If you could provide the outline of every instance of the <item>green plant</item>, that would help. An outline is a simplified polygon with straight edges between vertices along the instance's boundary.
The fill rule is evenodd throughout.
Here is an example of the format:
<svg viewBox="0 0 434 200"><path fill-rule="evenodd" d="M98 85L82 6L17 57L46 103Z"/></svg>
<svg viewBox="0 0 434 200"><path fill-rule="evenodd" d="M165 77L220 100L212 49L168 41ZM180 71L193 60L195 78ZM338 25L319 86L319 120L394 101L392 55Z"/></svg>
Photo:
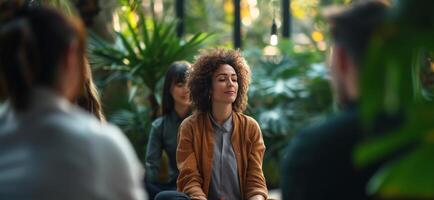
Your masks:
<svg viewBox="0 0 434 200"><path fill-rule="evenodd" d="M190 38L184 41L176 36L175 27L175 21L168 21L155 19L151 20L147 20L143 14L139 14L139 20L136 26L126 18L124 18L128 29L124 32L116 32L118 44L114 45L107 43L94 34L90 34L89 51L89 56L92 66L97 69L100 68L107 70L120 72L130 78L134 85L139 85L143 84L150 92L148 98L151 109L151 115L153 119L158 115L159 105L155 96L157 83L164 75L169 65L173 62L178 60L191 59L193 54L197 51L200 46L210 35L205 33L197 33Z"/></svg>
<svg viewBox="0 0 434 200"><path fill-rule="evenodd" d="M173 62L179 60L191 60L193 56L205 41L212 34L202 33L198 33L193 35L187 39L178 38L175 31L176 21L170 20L152 18L152 19L145 18L143 13L131 9L126 11L121 12L121 21L124 28L122 32L116 32L116 40L115 44L111 44L92 33L90 33L88 50L89 54L89 61L93 68L107 74L98 80L99 86L103 86L107 85L115 80L121 80L121 88L115 88L116 91L112 91L110 97L119 99L115 106L110 105L111 107L108 113L108 119L121 127L134 145L138 154L142 159L144 156L144 148L150 126L150 122L158 116L160 106L158 100L157 87L161 82L168 67ZM128 91L123 95L118 92L126 90ZM107 92L102 95L107 96Z"/></svg>
<svg viewBox="0 0 434 200"><path fill-rule="evenodd" d="M267 179L267 185L272 188L277 187L279 182L279 168L278 164L282 157L289 140L294 133L306 123L320 120L323 115L331 111L332 107L332 98L327 79L327 74L323 61L324 57L323 53L315 50L306 50L302 52L295 52L293 43L288 40L281 40L279 47L280 51L285 53L283 55L270 57L263 56L260 50L256 50L244 51L245 56L249 63L252 69L253 75L252 83L249 89L249 101L248 114L252 115L258 122L261 128L267 149L264 160L264 172Z"/></svg>
<svg viewBox="0 0 434 200"><path fill-rule="evenodd" d="M434 198L434 160L432 156L434 152L434 122L434 101L430 100L429 96L423 95L433 87L427 84L421 77L427 76L432 78L432 53L434 49L434 18L429 9L434 7L434 2L419 0L401 0L393 10L386 23L381 28L372 41L366 64L362 73L362 112L364 121L368 128L371 124L376 114L384 111L393 114L399 113L405 117L402 127L396 132L380 137L370 138L360 144L355 153L355 161L360 167L367 166L392 154L398 153L395 159L385 163L371 180L368 186L369 193L385 198L425 198L430 199ZM420 69L429 69L424 71Z"/></svg>
<svg viewBox="0 0 434 200"><path fill-rule="evenodd" d="M140 108L134 105L130 104L128 107L116 110L110 115L109 120L113 123L120 127L124 133L126 133L129 139L132 143L134 147L139 158L143 160L145 157L145 147L147 143L148 139L148 132L151 126L151 122L149 119L149 109L144 108Z"/></svg>

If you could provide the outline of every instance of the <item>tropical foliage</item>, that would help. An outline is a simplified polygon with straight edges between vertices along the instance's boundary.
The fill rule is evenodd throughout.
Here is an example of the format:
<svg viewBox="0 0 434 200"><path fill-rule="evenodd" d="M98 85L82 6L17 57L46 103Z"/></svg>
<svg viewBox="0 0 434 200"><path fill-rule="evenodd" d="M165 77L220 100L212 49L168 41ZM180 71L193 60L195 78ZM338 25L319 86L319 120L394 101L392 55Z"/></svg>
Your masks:
<svg viewBox="0 0 434 200"><path fill-rule="evenodd" d="M269 187L276 187L279 182L279 162L283 156L284 150L287 145L290 138L294 134L301 128L307 124L318 122L324 115L332 110L332 98L327 79L327 71L324 65L324 54L314 49L308 50L301 52L295 52L293 43L288 40L283 40L279 45L279 50L282 54L271 56L264 56L260 50L246 50L244 53L252 69L253 75L253 80L249 90L249 103L248 114L252 115L258 122L261 127L267 148L264 164L264 172L267 178Z"/></svg>
<svg viewBox="0 0 434 200"><path fill-rule="evenodd" d="M419 0L404 0L399 2L386 23L376 35L372 42L371 49L362 76L362 88L363 96L362 101L363 115L368 128L377 113L386 111L391 114L403 115L405 120L401 127L398 131L385 136L370 139L361 144L357 150L355 156L356 163L363 167L368 165L398 152L398 156L386 163L371 180L368 191L381 197L390 198L434 198L434 160L432 156L434 152L433 134L434 130L434 102L431 98L433 90L433 64L432 59L434 47L434 18L429 10L434 6L434 2Z"/></svg>
<svg viewBox="0 0 434 200"><path fill-rule="evenodd" d="M108 75L99 80L102 86L106 85L113 80L124 80L124 87L118 88L116 92L110 96L118 101L116 108L112 108L108 110L109 120L121 126L133 142L139 154L142 158L150 122L158 116L160 107L158 99L159 95L157 88L163 77L169 65L173 62L179 60L191 60L193 56L203 43L210 35L206 33L197 33L185 40L177 37L175 30L176 21L156 18L148 19L141 12L130 9L121 13L120 20L125 29L121 32L116 32L116 43L112 44L91 33L89 40L89 60L94 69L102 71ZM127 91L126 96L129 98L121 100L123 95L119 96L121 91Z"/></svg>
<svg viewBox="0 0 434 200"><path fill-rule="evenodd" d="M252 69L253 79L249 94L249 106L248 111L261 125L267 147L264 164L268 185L272 187L278 187L279 179L279 162L282 156L284 148L293 134L306 123L321 119L320 115L331 111L332 98L328 87L326 70L324 64L324 52L319 51L315 45L315 41L311 39L314 44L295 45L289 40L281 41L278 48L281 53L273 56L266 56L262 50L257 47L252 47L243 51ZM165 69L159 62L167 62L175 54L159 52L177 48L161 43L161 36L165 29L170 32L174 37L173 22L168 24L151 16L138 15L134 5L123 1L124 6L129 5L120 18L123 23L122 32L117 32L117 41L114 45L106 42L92 34L90 38L90 61L95 68L106 71L107 75L97 79L100 86L109 85L119 79L128 80L128 86L121 87L113 86L104 93L105 98L104 102L108 107L109 120L120 126L133 142L140 157L144 158L144 150L151 119L156 116L156 103L159 98L158 92ZM199 28L203 30L209 27L215 30L226 30L231 27L230 23L231 19L221 18L230 16L229 9L230 1L224 1L226 12L205 12L215 9L216 2L207 4L202 1L197 0L197 4L186 3L194 7L186 18L187 32L195 32ZM191 42L195 48L205 39L218 46L228 46L231 40L220 33L217 40L209 37L209 35L199 33L189 37L199 42ZM266 45L261 36L264 31L268 33L268 28L256 30L258 26L252 26L256 31L250 31L258 36L249 35L255 39L248 40L248 46L255 46L255 41L261 46ZM271 10L267 7L263 15L271 14ZM310 37L310 30L306 29L304 34ZM182 55L188 59L194 54ZM179 41L169 43L175 45L180 45ZM262 6L268 6L263 2L258 2ZM123 100L122 96L130 96ZM128 90L127 94L121 90ZM200 15L201 19L194 17ZM216 27L210 26L215 23ZM109 102L118 102L113 104Z"/></svg>
<svg viewBox="0 0 434 200"><path fill-rule="evenodd" d="M434 66L433 61L434 51L434 16L432 10L434 1L418 0L393 1L396 5L387 22L374 37L362 74L361 82L362 90L361 108L365 125L369 129L378 113L385 112L394 115L402 115L405 119L399 131L380 137L370 138L360 144L355 151L354 158L356 164L361 167L367 166L392 154L397 155L379 170L369 183L368 192L381 198L434 198L434 144ZM187 38L177 38L175 31L175 22L166 17L157 18L163 14L173 15L174 0L161 0L166 6L159 15L152 10L155 0L117 0L123 9L117 11L119 22L114 43L107 42L93 33L89 33L89 59L96 72L95 77L98 84L103 90L105 108L109 121L119 125L133 143L139 156L144 159L144 151L151 120L158 116L159 104L159 91L164 73L171 62L185 59L190 61L197 50L202 47L205 41L211 42L213 46L231 46L231 27L233 7L230 0L217 0L213 1L197 0L186 1L188 12L185 21ZM243 52L253 72L253 81L250 88L248 113L260 123L267 148L264 165L265 174L270 187L277 187L279 182L279 162L284 149L290 138L299 128L322 120L324 116L333 110L331 93L328 86L324 52L327 46L327 35L323 34L326 26L318 11L318 7L330 4L344 4L352 0L294 0L291 4L294 27L292 41L282 40L277 48L278 53L270 55L262 50L267 45L272 18L276 17L277 22L280 11L278 1L261 1L249 0L242 3L242 19L245 42ZM28 0L33 3L47 3L61 8L67 13L72 14L76 12L68 0ZM150 1L152 15L146 15L142 6ZM210 34L196 32L210 30L218 32L218 37L210 38Z"/></svg>

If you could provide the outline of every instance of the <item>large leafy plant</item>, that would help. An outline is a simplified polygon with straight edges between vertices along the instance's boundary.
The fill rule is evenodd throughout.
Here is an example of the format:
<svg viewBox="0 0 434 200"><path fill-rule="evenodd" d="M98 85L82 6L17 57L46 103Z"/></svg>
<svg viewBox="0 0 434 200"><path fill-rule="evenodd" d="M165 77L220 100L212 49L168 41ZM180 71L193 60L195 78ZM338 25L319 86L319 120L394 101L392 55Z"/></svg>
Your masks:
<svg viewBox="0 0 434 200"><path fill-rule="evenodd" d="M249 90L249 101L248 114L252 115L258 122L261 128L267 149L264 160L264 172L267 178L269 187L276 187L279 182L279 162L283 156L284 150L293 134L306 123L321 120L321 116L331 111L332 107L332 98L327 78L327 72L323 62L324 54L314 49L307 49L301 52L295 52L293 43L288 40L282 40L279 45L279 49L282 54L270 57L262 55L260 49L244 51L245 56L249 63L252 69L253 77Z"/></svg>
<svg viewBox="0 0 434 200"><path fill-rule="evenodd" d="M179 38L176 34L176 21L163 19L150 18L146 18L142 12L131 9L120 13L120 20L123 30L116 32L116 41L113 45L94 34L90 33L88 50L90 63L95 70L101 71L108 75L99 81L100 85L107 85L113 80L125 80L127 84L124 88L117 88L118 94L113 94L113 98L123 98L118 95L129 96L122 99L129 99L120 104L119 108L111 108L108 119L121 127L132 141L140 157L143 157L143 148L147 138L150 122L158 116L160 105L158 99L157 89L166 72L168 67L172 62L180 60L191 60L193 56L210 35L206 33L196 33L186 39ZM127 90L126 94L118 93L124 90Z"/></svg>
<svg viewBox="0 0 434 200"><path fill-rule="evenodd" d="M355 160L359 166L367 166L394 155L393 159L386 162L371 180L368 186L368 192L384 198L423 198L430 199L434 198L434 145L433 139L434 127L434 104L429 93L434 86L425 80L432 79L433 66L432 55L434 48L434 16L430 11L434 6L434 1L412 0L402 0L393 10L387 21L373 39L366 64L362 73L362 114L368 128L377 113L384 112L403 115L405 120L398 131L381 137L371 138L364 142L356 149Z"/></svg>
<svg viewBox="0 0 434 200"><path fill-rule="evenodd" d="M167 21L155 19L151 20L147 20L143 14L138 14L139 18L138 22L134 24L126 18L123 18L128 30L122 32L116 32L118 43L114 45L107 43L92 33L89 46L90 54L90 63L96 68L102 68L106 70L114 71L123 73L128 77L136 84L145 86L150 92L148 98L152 111L152 118L156 118L159 106L155 96L157 83L164 75L169 65L174 61L181 60L190 59L204 41L211 35L204 33L197 33L185 41L177 37L175 29L176 25L176 21Z"/></svg>

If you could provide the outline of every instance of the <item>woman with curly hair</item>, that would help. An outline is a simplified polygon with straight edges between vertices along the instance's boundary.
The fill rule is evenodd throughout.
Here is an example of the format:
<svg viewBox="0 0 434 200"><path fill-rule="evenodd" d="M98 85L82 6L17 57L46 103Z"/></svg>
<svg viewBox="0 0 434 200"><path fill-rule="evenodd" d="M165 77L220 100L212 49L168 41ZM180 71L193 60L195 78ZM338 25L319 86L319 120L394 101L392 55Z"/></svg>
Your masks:
<svg viewBox="0 0 434 200"><path fill-rule="evenodd" d="M185 119L180 126L177 151L177 162L179 173L177 184L178 192L166 192L158 194L157 199L181 199L218 200L223 199L229 200L240 199L267 199L267 190L264 176L262 170L262 164L265 147L258 123L252 118L243 114L247 104L247 93L250 80L250 71L248 66L239 51L223 49L212 49L201 53L194 64L193 69L188 79L188 86L190 90L191 98L193 104L197 110L193 115Z"/></svg>

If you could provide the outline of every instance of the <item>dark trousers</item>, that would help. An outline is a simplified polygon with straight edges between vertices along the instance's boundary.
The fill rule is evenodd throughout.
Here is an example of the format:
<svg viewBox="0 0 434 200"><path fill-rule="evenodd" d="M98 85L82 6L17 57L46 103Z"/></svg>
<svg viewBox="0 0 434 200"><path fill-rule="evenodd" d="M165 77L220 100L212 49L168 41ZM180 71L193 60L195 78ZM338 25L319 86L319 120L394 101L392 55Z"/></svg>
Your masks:
<svg viewBox="0 0 434 200"><path fill-rule="evenodd" d="M151 200L155 199L156 195L161 192L164 191L176 191L176 184L170 183L160 183L152 182L145 180L145 187L148 194L150 200Z"/></svg>
<svg viewBox="0 0 434 200"><path fill-rule="evenodd" d="M163 192L158 193L156 197L155 196L155 200L190 200L189 196L184 193L175 191L161 191Z"/></svg>

